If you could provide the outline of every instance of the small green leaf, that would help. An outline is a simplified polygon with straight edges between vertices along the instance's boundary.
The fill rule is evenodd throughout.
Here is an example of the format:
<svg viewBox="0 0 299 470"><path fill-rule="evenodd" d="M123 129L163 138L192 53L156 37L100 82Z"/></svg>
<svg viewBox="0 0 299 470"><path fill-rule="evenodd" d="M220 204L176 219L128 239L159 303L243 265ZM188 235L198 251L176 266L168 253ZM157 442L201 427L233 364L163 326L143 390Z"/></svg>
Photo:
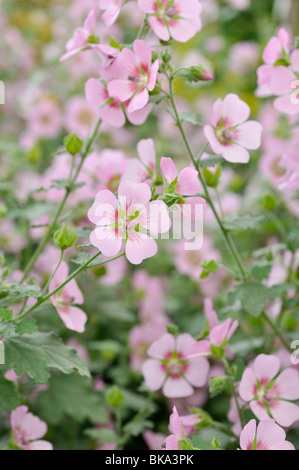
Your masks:
<svg viewBox="0 0 299 470"><path fill-rule="evenodd" d="M25 334L31 334L37 332L37 325L35 320L30 318L26 318L16 325L15 332L19 335L21 336Z"/></svg>
<svg viewBox="0 0 299 470"><path fill-rule="evenodd" d="M2 309L0 309L0 318L4 321L10 321L12 319L13 315L13 314L12 310Z"/></svg>

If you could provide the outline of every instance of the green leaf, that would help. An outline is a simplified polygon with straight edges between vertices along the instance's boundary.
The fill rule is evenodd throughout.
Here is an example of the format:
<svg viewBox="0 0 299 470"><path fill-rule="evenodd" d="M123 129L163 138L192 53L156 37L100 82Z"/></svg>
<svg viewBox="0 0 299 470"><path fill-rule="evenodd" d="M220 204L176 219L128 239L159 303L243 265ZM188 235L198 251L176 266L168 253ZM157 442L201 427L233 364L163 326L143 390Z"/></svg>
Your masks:
<svg viewBox="0 0 299 470"><path fill-rule="evenodd" d="M213 398L225 392L230 390L230 385L228 377L225 376L221 377L216 376L210 378L210 385L209 389L211 397Z"/></svg>
<svg viewBox="0 0 299 470"><path fill-rule="evenodd" d="M12 310L2 309L0 309L0 318L4 321L10 321L12 318L13 314Z"/></svg>
<svg viewBox="0 0 299 470"><path fill-rule="evenodd" d="M224 226L226 230L233 231L240 231L251 230L259 228L261 222L264 218L264 216L260 215L229 215L224 221Z"/></svg>
<svg viewBox="0 0 299 470"><path fill-rule="evenodd" d="M268 278L272 269L272 263L271 263L266 260L258 260L252 265L251 272L253 277L258 280L261 281Z"/></svg>
<svg viewBox="0 0 299 470"><path fill-rule="evenodd" d="M93 389L93 385L91 381L87 379L74 374L70 376L65 376L56 374L51 377L48 390L40 394L37 403L40 413L41 418L45 419L49 424L55 425L60 423L65 415L69 416L77 422L82 422L88 419L93 423L107 423L109 418L105 407L103 398L101 393Z"/></svg>
<svg viewBox="0 0 299 470"><path fill-rule="evenodd" d="M143 421L132 421L125 425L124 430L125 432L129 432L132 436L136 437L140 435L144 430L153 428L153 423L147 420Z"/></svg>
<svg viewBox="0 0 299 470"><path fill-rule="evenodd" d="M182 122L186 122L193 125L198 126L202 125L203 123L199 115L195 113L189 112L181 112L180 111L179 116Z"/></svg>
<svg viewBox="0 0 299 470"><path fill-rule="evenodd" d="M81 266L85 264L91 258L90 254L89 254L85 252L81 252L83 253L79 253L75 258L71 259L71 262L77 265ZM89 264L89 267L97 266L101 261L101 258L99 257Z"/></svg>
<svg viewBox="0 0 299 470"><path fill-rule="evenodd" d="M92 428L93 429L88 429L84 431L85 434L93 439L99 440L99 444L112 443L117 442L117 437L116 433L112 429L104 428L100 429L96 429Z"/></svg>
<svg viewBox="0 0 299 470"><path fill-rule="evenodd" d="M25 334L21 337L14 334L8 337L5 342L6 370L13 368L18 377L26 374L38 384L43 384L47 382L50 376L50 369L53 368L59 370L65 374L70 374L74 371L85 377L91 377L87 366L79 357L75 351L70 349L63 345L62 341L56 337L51 333L35 333L31 335Z"/></svg>
<svg viewBox="0 0 299 470"><path fill-rule="evenodd" d="M19 406L20 404L20 398L15 386L15 384L11 381L6 380L3 376L1 377L0 375L0 412L5 412L9 413Z"/></svg>
<svg viewBox="0 0 299 470"><path fill-rule="evenodd" d="M200 450L215 450L212 444L203 440L202 438L198 436L194 436L193 438L192 436L192 443L194 446L195 447Z"/></svg>
<svg viewBox="0 0 299 470"><path fill-rule="evenodd" d="M204 158L200 160L200 167L203 168L208 168L213 167L220 163L224 163L225 160L220 156L211 156L213 157Z"/></svg>
<svg viewBox="0 0 299 470"><path fill-rule="evenodd" d="M200 277L200 279L206 279L211 273L215 273L217 272L219 268L219 264L215 261L213 260L209 260L211 261L206 261L201 264L201 268L202 266L204 270L202 273Z"/></svg>
<svg viewBox="0 0 299 470"><path fill-rule="evenodd" d="M2 293L10 296L11 298L16 299L22 299L32 297L37 298L40 296L41 290L40 292L40 287L37 285L24 285L17 283L12 283L8 284L2 284L0 288L0 293Z"/></svg>
<svg viewBox="0 0 299 470"><path fill-rule="evenodd" d="M30 318L25 318L25 319L18 323L16 326L15 330L16 334L21 335L21 336L25 334L31 334L37 332L37 325L35 320Z"/></svg>
<svg viewBox="0 0 299 470"><path fill-rule="evenodd" d="M230 305L234 305L238 301L240 302L241 306L244 310L250 314L255 317L259 317L265 307L266 301L268 299L273 299L273 292L262 284L252 281L246 281L232 289L229 293L228 298Z"/></svg>

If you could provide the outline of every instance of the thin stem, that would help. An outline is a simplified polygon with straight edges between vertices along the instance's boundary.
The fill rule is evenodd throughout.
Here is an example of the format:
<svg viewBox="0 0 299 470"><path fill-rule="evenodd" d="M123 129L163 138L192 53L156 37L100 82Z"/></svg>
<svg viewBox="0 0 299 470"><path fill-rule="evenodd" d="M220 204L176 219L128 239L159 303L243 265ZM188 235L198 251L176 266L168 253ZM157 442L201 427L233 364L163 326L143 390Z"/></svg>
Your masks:
<svg viewBox="0 0 299 470"><path fill-rule="evenodd" d="M265 312L261 312L263 313L261 315L265 322L269 325L276 335L277 336L288 351L292 352L292 350L288 341L282 333L279 328Z"/></svg>
<svg viewBox="0 0 299 470"><path fill-rule="evenodd" d="M137 414L134 418L133 421L134 421L138 422L139 420L147 418L151 413L150 406L151 404L154 400L156 396L156 392L154 391L149 394L145 404L144 405ZM126 431L122 439L119 440L117 447L117 449L124 447L127 442L130 438L131 436L131 432L127 431Z"/></svg>
<svg viewBox="0 0 299 470"><path fill-rule="evenodd" d="M95 127L94 131L92 135L88 141L85 149L81 156L81 160L74 175L70 181L69 185L66 189L65 195L52 219L51 223L48 230L41 241L31 258L25 267L23 276L20 282L24 282L33 268L39 256L43 251L46 245L50 239L53 231L68 199L68 198L72 191L75 183L79 175L82 168L84 162L98 133L98 131L102 121L103 120L99 119Z"/></svg>
<svg viewBox="0 0 299 470"><path fill-rule="evenodd" d="M60 257L56 266L52 274L50 275L48 280L42 292L41 297L42 297L47 293L48 289L49 286L52 280L59 268L63 260L64 250L61 250Z"/></svg>
<svg viewBox="0 0 299 470"><path fill-rule="evenodd" d="M13 324L19 321L30 314L58 292L83 271L89 267L91 267L90 265L102 252L98 252L88 260L70 275L65 281L52 291L46 295L41 297L37 301L37 303L27 310L22 314L12 320ZM122 253L110 259L97 264L97 266L102 266L123 256L126 253Z"/></svg>

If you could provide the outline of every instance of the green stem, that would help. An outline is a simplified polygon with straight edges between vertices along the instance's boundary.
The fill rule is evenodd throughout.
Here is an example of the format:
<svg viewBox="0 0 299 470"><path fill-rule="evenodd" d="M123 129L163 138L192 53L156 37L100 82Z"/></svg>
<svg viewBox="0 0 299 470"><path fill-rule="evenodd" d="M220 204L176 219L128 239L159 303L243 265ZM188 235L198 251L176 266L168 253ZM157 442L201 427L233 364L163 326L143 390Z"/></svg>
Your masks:
<svg viewBox="0 0 299 470"><path fill-rule="evenodd" d="M60 257L58 262L52 274L50 275L48 280L42 292L41 297L42 297L47 293L48 289L49 286L52 280L60 266L63 260L64 250L61 250Z"/></svg>
<svg viewBox="0 0 299 470"><path fill-rule="evenodd" d="M82 168L84 162L98 133L99 128L102 121L103 120L99 119L95 127L94 131L92 135L88 141L85 149L81 156L81 160L75 173L66 189L66 193L57 210L53 217L48 230L41 241L31 258L25 267L23 276L20 282L24 282L33 268L39 256L43 251L46 245L50 239L53 231L62 212L75 183L79 175Z"/></svg>
<svg viewBox="0 0 299 470"><path fill-rule="evenodd" d="M98 252L88 260L70 275L65 281L52 291L46 295L41 297L37 301L37 303L27 310L22 314L13 319L13 324L21 320L30 314L53 296L62 289L72 280L76 277L83 271L88 268L91 263L102 253ZM125 255L122 253L110 259L97 264L97 266L102 266Z"/></svg>
<svg viewBox="0 0 299 470"><path fill-rule="evenodd" d="M146 418L152 413L150 409L151 404L154 400L156 396L156 392L154 391L149 394L149 395L144 406L143 406L134 418L134 421L139 421ZM131 432L127 431L124 435L119 441L117 447L117 449L123 448L131 436Z"/></svg>

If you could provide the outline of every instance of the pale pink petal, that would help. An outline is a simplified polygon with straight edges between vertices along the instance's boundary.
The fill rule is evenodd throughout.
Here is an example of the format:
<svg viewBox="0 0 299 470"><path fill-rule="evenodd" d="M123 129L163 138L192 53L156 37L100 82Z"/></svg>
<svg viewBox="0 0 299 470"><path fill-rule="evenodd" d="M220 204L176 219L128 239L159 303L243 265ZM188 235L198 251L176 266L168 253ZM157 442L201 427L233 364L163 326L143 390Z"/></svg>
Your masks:
<svg viewBox="0 0 299 470"><path fill-rule="evenodd" d="M95 224L104 226L116 222L115 218L117 218L115 214L118 206L117 198L115 196L111 191L107 190L103 190L98 192L95 199L93 206L89 209L88 213L88 217L91 222Z"/></svg>
<svg viewBox="0 0 299 470"><path fill-rule="evenodd" d="M194 392L194 391L191 385L182 377L169 377L164 384L163 389L163 393L166 397L171 398L181 398L191 396Z"/></svg>
<svg viewBox="0 0 299 470"><path fill-rule="evenodd" d="M154 342L150 347L147 352L148 355L156 359L161 359L161 360L171 356L172 354L175 350L175 340L174 336L168 333L163 335L160 339Z"/></svg>
<svg viewBox="0 0 299 470"><path fill-rule="evenodd" d="M232 163L243 163L245 164L249 162L250 158L249 152L245 149L239 145L229 144L230 145L223 146L222 153L224 159Z"/></svg>
<svg viewBox="0 0 299 470"><path fill-rule="evenodd" d="M214 152L218 155L222 154L222 146L217 138L217 137L214 130L211 126L208 125L204 127L204 131L205 135L208 140L211 147Z"/></svg>
<svg viewBox="0 0 299 470"><path fill-rule="evenodd" d="M128 77L136 74L136 70L139 71L139 65L137 61L134 53L131 49L125 48L118 54L116 59L111 66L111 71L112 75L118 78L127 79Z"/></svg>
<svg viewBox="0 0 299 470"><path fill-rule="evenodd" d="M209 341L205 340L200 340L202 341L199 341L191 347L191 348L187 355L188 358L194 358L200 356L209 356L211 353L211 349Z"/></svg>
<svg viewBox="0 0 299 470"><path fill-rule="evenodd" d="M82 305L84 302L84 298L82 293L75 279L72 279L63 289L63 293L65 294L70 298L72 298L73 302L71 302L77 304Z"/></svg>
<svg viewBox="0 0 299 470"><path fill-rule="evenodd" d="M275 64L282 56L282 45L278 38L277 37L273 37L269 42L266 47L263 54L263 61L267 64Z"/></svg>
<svg viewBox="0 0 299 470"><path fill-rule="evenodd" d="M28 446L28 450L37 451L51 451L53 450L53 446L50 442L42 440L36 440L38 441L31 442Z"/></svg>
<svg viewBox="0 0 299 470"><path fill-rule="evenodd" d="M156 156L155 147L153 139L140 140L137 146L138 155L145 165L147 167L151 169L152 171L155 167L156 163Z"/></svg>
<svg viewBox="0 0 299 470"><path fill-rule="evenodd" d="M195 387L204 387L207 383L208 375L210 367L209 362L206 358L202 357L198 357L189 360L188 366L186 372L185 370L184 375L187 379L189 383Z"/></svg>
<svg viewBox="0 0 299 470"><path fill-rule="evenodd" d="M138 84L126 79L117 79L110 81L108 84L108 90L110 97L117 99L122 102L124 102L130 99L138 88Z"/></svg>
<svg viewBox="0 0 299 470"><path fill-rule="evenodd" d="M103 121L104 122L109 125L115 128L120 128L124 126L126 121L124 112L120 105L118 103L114 102L105 106L101 111L101 117Z"/></svg>
<svg viewBox="0 0 299 470"><path fill-rule="evenodd" d="M280 367L280 363L279 359L275 356L271 355L267 355L261 354L255 359L253 368L256 376L262 385L265 385L272 380L278 374Z"/></svg>
<svg viewBox="0 0 299 470"><path fill-rule="evenodd" d="M170 424L169 422L171 432L177 437L177 438L182 439L184 438L182 429L182 425L181 420L177 411L176 407L174 405L172 414L170 417Z"/></svg>
<svg viewBox="0 0 299 470"><path fill-rule="evenodd" d="M26 433L26 440L29 441L39 439L43 437L47 432L47 427L46 423L42 421L31 413L27 413L24 418L21 425L21 429Z"/></svg>
<svg viewBox="0 0 299 470"><path fill-rule="evenodd" d="M127 117L130 122L134 125L138 125L137 126L144 124L152 110L153 106L151 103L150 103L143 108L132 113L127 113Z"/></svg>
<svg viewBox="0 0 299 470"><path fill-rule="evenodd" d="M201 26L200 22L197 23L191 20L185 19L181 19L175 20L171 20L169 24L170 24L170 31L172 38L179 42L185 43L186 42L190 40L199 30Z"/></svg>
<svg viewBox="0 0 299 470"><path fill-rule="evenodd" d="M244 372L239 386L239 393L241 398L246 402L247 402L253 399L257 392L257 384L256 377L252 369L251 368L247 368Z"/></svg>
<svg viewBox="0 0 299 470"><path fill-rule="evenodd" d="M121 234L115 233L115 229L107 227L98 227L90 234L90 240L91 244L100 250L104 256L109 257L113 257L119 254L123 243L123 238L122 240Z"/></svg>
<svg viewBox="0 0 299 470"><path fill-rule="evenodd" d="M146 222L142 224L143 227L148 229L151 235L155 238L156 234L164 233L168 232L171 226L171 220L169 216L169 212L166 204L162 201L152 201L148 206L147 211L147 218Z"/></svg>
<svg viewBox="0 0 299 470"><path fill-rule="evenodd" d="M251 150L256 150L261 146L262 132L263 128L261 124L255 121L248 121L238 127L237 132L237 137L236 141L239 145Z"/></svg>
<svg viewBox="0 0 299 470"><path fill-rule="evenodd" d="M196 340L190 335L186 333L182 334L180 334L176 339L176 351L182 355L182 356L186 356L194 344L196 344Z"/></svg>
<svg viewBox="0 0 299 470"><path fill-rule="evenodd" d="M86 96L87 101L90 106L97 107L102 106L109 98L108 92L102 83L98 80L94 78L90 78L87 82L85 86L85 90Z"/></svg>
<svg viewBox="0 0 299 470"><path fill-rule="evenodd" d="M270 420L268 421L264 421L259 423L257 431L257 450L270 450L271 447L281 443L285 441L286 433L281 427L276 424L274 420Z"/></svg>
<svg viewBox="0 0 299 470"><path fill-rule="evenodd" d="M290 427L299 420L299 406L293 403L286 401L282 401L284 400L279 401L275 400L275 401L271 403L270 407L272 416L279 425L285 427Z"/></svg>
<svg viewBox="0 0 299 470"><path fill-rule="evenodd" d="M153 64L151 67L148 79L148 89L149 91L153 91L156 85L158 72L160 64L159 61L159 59L157 59Z"/></svg>
<svg viewBox="0 0 299 470"><path fill-rule="evenodd" d="M157 36L164 41L169 41L170 37L169 31L163 20L161 18L153 16L149 16L149 22L151 27Z"/></svg>
<svg viewBox="0 0 299 470"><path fill-rule="evenodd" d="M249 118L250 114L250 109L248 105L243 101L235 94L230 94L225 97L223 104L223 117L225 121L225 127L231 127L236 126L244 122Z"/></svg>
<svg viewBox="0 0 299 470"><path fill-rule="evenodd" d="M275 388L279 397L284 399L291 400L299 400L299 374L296 369L288 368L281 373L278 377L275 382Z"/></svg>
<svg viewBox="0 0 299 470"><path fill-rule="evenodd" d="M87 321L87 315L80 309L74 306L68 306L66 307L57 309L59 315L61 319L67 328L73 331L75 331L79 333L83 333L85 329L85 325Z"/></svg>
<svg viewBox="0 0 299 470"><path fill-rule="evenodd" d="M20 427L22 423L23 420L28 412L28 407L26 406L20 406L11 412L10 418L11 426L14 429L16 429Z"/></svg>
<svg viewBox="0 0 299 470"><path fill-rule="evenodd" d="M255 439L256 433L256 427L257 427L255 419L251 419L248 424L245 426L240 435L240 445L242 450L251 450Z"/></svg>
<svg viewBox="0 0 299 470"><path fill-rule="evenodd" d="M167 437L165 443L165 449L168 450L180 450L179 440L178 440L176 436L172 435L171 435Z"/></svg>
<svg viewBox="0 0 299 470"><path fill-rule="evenodd" d="M128 113L133 113L143 108L147 105L149 98L149 94L147 88L142 88L144 89L139 90L132 99L128 107Z"/></svg>
<svg viewBox="0 0 299 470"><path fill-rule="evenodd" d="M283 443L275 445L275 449L271 449L273 448L271 446L269 450L273 450L288 451L292 451L296 450L294 446L291 442L287 441L284 441Z"/></svg>
<svg viewBox="0 0 299 470"><path fill-rule="evenodd" d="M156 255L158 250L157 244L155 240L151 238L146 234L136 233L132 238L132 234L129 234L129 238L126 244L126 257L131 263L136 265L141 264L144 259L150 258Z"/></svg>
<svg viewBox="0 0 299 470"><path fill-rule="evenodd" d="M255 416L261 421L266 421L270 419L270 417L265 407L261 402L255 401L251 401L250 403L250 407Z"/></svg>
<svg viewBox="0 0 299 470"><path fill-rule="evenodd" d="M163 175L169 183L171 183L176 179L177 175L177 170L175 164L171 158L167 157L162 157L160 165L161 170Z"/></svg>
<svg viewBox="0 0 299 470"><path fill-rule="evenodd" d="M184 204L180 205L183 216L189 219L194 220L201 220L203 217L203 213L206 208L207 205L206 200L200 197L190 197L186 199Z"/></svg>
<svg viewBox="0 0 299 470"><path fill-rule="evenodd" d="M139 62L143 69L146 73L149 72L150 66L151 68L152 54L150 46L145 42L145 41L137 39L138 40L135 40L133 44L133 48L135 53L138 58Z"/></svg>
<svg viewBox="0 0 299 470"><path fill-rule="evenodd" d="M274 107L275 107L277 111L291 115L295 115L299 113L299 103L296 104L292 99L292 95L290 93L289 95L278 97L274 102ZM295 99L298 100L298 97Z"/></svg>
<svg viewBox="0 0 299 470"><path fill-rule="evenodd" d="M151 359L149 359L144 364L143 363L142 370L146 384L149 388L151 390L159 390L162 386L166 377L166 373L163 369L162 365L159 361Z"/></svg>
<svg viewBox="0 0 299 470"><path fill-rule="evenodd" d="M157 4L157 0L138 0L138 8L145 13L154 13L155 11L155 5Z"/></svg>
<svg viewBox="0 0 299 470"><path fill-rule="evenodd" d="M30 442L30 444L28 444L28 450L53 450L53 445L50 443L52 442L44 441L33 441L35 442Z"/></svg>
<svg viewBox="0 0 299 470"><path fill-rule="evenodd" d="M279 66L274 68L272 72L271 79L270 87L273 94L278 96L286 94L290 94L292 92L291 85L292 81L296 79L295 75L293 73L289 68L283 66Z"/></svg>
<svg viewBox="0 0 299 470"><path fill-rule="evenodd" d="M196 194L200 191L201 187L198 177L198 172L195 170L189 167L183 169L182 172L181 172L178 177L178 181L176 187L176 192L181 195L191 196Z"/></svg>
<svg viewBox="0 0 299 470"><path fill-rule="evenodd" d="M297 49L292 53L291 58L291 60L293 69L297 72L299 72L299 50Z"/></svg>
<svg viewBox="0 0 299 470"><path fill-rule="evenodd" d="M69 269L67 263L63 260L59 267L52 279L49 285L49 290L50 292L54 290L64 282L67 278L69 273ZM54 271L54 266L53 269Z"/></svg>
<svg viewBox="0 0 299 470"><path fill-rule="evenodd" d="M118 191L118 195L121 200L122 197L125 201L127 209L132 205L138 204L141 205L146 205L149 201L151 197L151 191L149 187L144 183L136 183L129 181L121 181Z"/></svg>

